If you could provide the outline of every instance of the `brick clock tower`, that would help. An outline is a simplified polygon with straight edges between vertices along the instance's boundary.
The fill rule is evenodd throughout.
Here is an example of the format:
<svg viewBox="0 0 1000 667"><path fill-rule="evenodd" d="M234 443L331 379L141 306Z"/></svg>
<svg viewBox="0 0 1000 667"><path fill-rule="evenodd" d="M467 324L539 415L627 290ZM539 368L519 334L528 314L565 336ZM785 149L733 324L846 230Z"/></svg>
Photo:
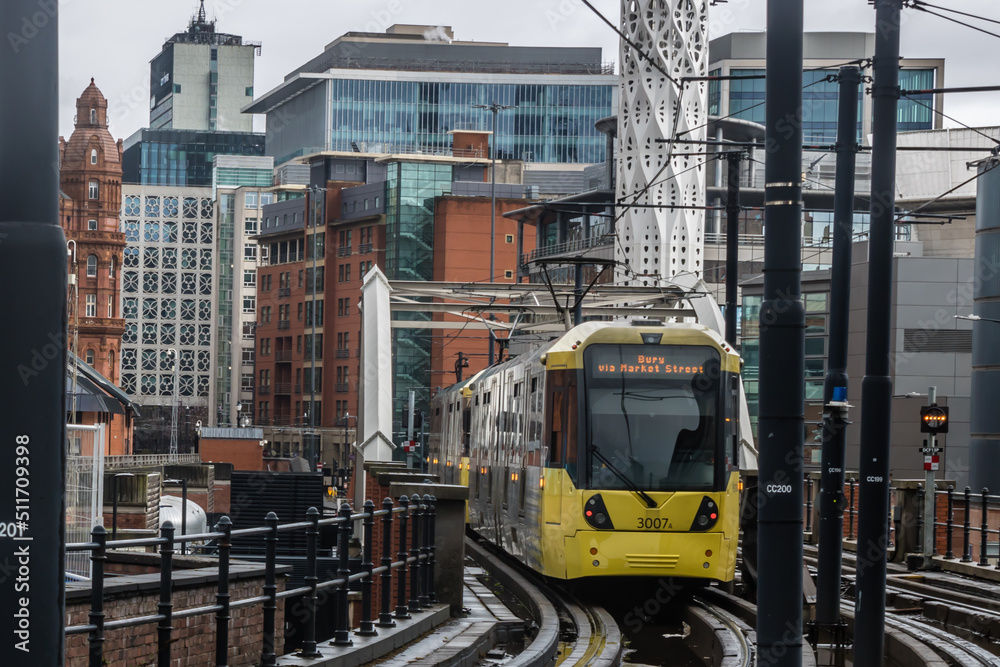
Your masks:
<svg viewBox="0 0 1000 667"><path fill-rule="evenodd" d="M120 344L125 325L120 308L120 275L126 236L119 231L122 171L122 140L115 141L107 128L107 101L92 80L76 103L75 130L67 142L60 136L60 220L68 241L69 255L69 349L115 384L119 383Z"/></svg>

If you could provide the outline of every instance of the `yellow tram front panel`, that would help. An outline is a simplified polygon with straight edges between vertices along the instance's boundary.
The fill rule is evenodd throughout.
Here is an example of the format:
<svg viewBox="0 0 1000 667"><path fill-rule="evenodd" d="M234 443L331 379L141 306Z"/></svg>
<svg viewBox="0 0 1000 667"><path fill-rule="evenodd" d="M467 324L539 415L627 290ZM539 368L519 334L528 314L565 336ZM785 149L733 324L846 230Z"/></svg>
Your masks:
<svg viewBox="0 0 1000 667"><path fill-rule="evenodd" d="M738 490L738 473L731 474L725 491L649 492L657 507L649 508L633 491L607 491L575 489L564 469L547 469L542 496L542 547L540 572L558 579L616 576L697 578L730 581L734 576L737 552L739 495ZM597 497L611 527L596 530L586 519L588 502ZM703 532L691 529L701 510L715 513L714 522Z"/></svg>

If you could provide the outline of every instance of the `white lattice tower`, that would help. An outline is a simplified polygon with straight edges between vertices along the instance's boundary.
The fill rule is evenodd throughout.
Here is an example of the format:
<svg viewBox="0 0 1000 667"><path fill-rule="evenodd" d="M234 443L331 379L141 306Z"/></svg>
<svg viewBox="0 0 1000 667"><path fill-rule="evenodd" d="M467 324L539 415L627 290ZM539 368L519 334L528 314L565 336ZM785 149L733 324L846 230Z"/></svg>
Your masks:
<svg viewBox="0 0 1000 667"><path fill-rule="evenodd" d="M671 80L622 40L622 86L620 98L618 143L619 158L617 186L618 212L616 254L616 280L633 285L657 285L681 272L702 276L705 211L671 206L704 206L706 189L705 145L659 142L683 132L685 140L704 140L707 136L707 85L704 81L681 83L683 77L706 77L708 65L707 0L622 0L622 25L624 34L675 79ZM652 183L651 187L638 198L634 196ZM626 210L625 203L639 205Z"/></svg>

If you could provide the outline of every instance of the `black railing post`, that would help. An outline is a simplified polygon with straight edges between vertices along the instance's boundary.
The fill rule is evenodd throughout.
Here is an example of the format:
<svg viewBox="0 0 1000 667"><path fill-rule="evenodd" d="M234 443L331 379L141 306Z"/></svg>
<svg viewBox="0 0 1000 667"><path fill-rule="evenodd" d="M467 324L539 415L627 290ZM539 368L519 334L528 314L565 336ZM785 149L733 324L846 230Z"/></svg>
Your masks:
<svg viewBox="0 0 1000 667"><path fill-rule="evenodd" d="M337 617L333 645L338 646L350 646L354 644L350 636L349 601L349 587L348 580L350 576L349 555L349 546L351 531L352 507L346 502L341 504L338 513L341 520L338 531L338 566L337 577L343 581L336 589L336 597Z"/></svg>
<svg viewBox="0 0 1000 667"><path fill-rule="evenodd" d="M407 567L407 531L409 499L406 495L402 495L399 500L402 511L400 512L399 549L397 553L397 560L401 563L397 571L397 604L394 616L398 619L407 619L411 617L406 605L407 587L406 583Z"/></svg>
<svg viewBox="0 0 1000 667"><path fill-rule="evenodd" d="M89 667L103 667L104 622L105 616L103 609L104 579L104 568L106 560L106 553L107 533L103 526L96 526L92 531L92 540L97 546L91 553L92 572L91 577L91 607L89 615L89 624L95 627L89 634Z"/></svg>
<svg viewBox="0 0 1000 667"><path fill-rule="evenodd" d="M276 667L275 638L276 610L277 612L276 555L278 517L274 512L269 512L265 519L266 525L270 529L265 538L265 582L263 590L268 599L263 606L263 643L261 663L261 667Z"/></svg>
<svg viewBox="0 0 1000 667"><path fill-rule="evenodd" d="M965 507L963 529L963 555L962 562L972 562L971 553L970 537L971 529L971 487L966 486L964 493Z"/></svg>
<svg viewBox="0 0 1000 667"><path fill-rule="evenodd" d="M987 552L988 530L988 489L984 487L981 493L981 509L982 513L981 528L981 537L979 566L988 566Z"/></svg>
<svg viewBox="0 0 1000 667"><path fill-rule="evenodd" d="M849 520L849 531L848 540L856 540L855 525L855 506L856 482L854 478L852 477L849 482L849 504L848 508Z"/></svg>
<svg viewBox="0 0 1000 667"><path fill-rule="evenodd" d="M162 617L158 624L157 630L158 638L158 667L171 667L172 610L171 590L172 574L172 557L174 553L174 535L175 529L171 521L167 521L161 527L161 537L164 541L161 545L160 582L159 601L157 607L157 613Z"/></svg>
<svg viewBox="0 0 1000 667"><path fill-rule="evenodd" d="M228 516L222 516L216 529L224 535L219 539L218 548L219 561L218 566L218 586L216 598L216 604L220 607L216 614L216 667L228 667L230 607L230 596L229 589L232 522Z"/></svg>
<svg viewBox="0 0 1000 667"><path fill-rule="evenodd" d="M317 648L316 632L317 585L318 581L317 571L318 525L320 515L316 507L310 507L307 511L307 519L311 524L306 530L307 544L306 565L307 571L303 581L310 589L303 599L307 616L301 656L311 658L320 657L320 653Z"/></svg>
<svg viewBox="0 0 1000 667"><path fill-rule="evenodd" d="M430 573L429 580L429 599L432 604L438 603L435 584L436 576L436 496L431 495L429 508L430 518L429 525L430 565L429 569Z"/></svg>
<svg viewBox="0 0 1000 667"><path fill-rule="evenodd" d="M380 576L380 594L381 600L379 620L376 626L387 628L396 626L392 618L391 600L392 570L391 542L392 534L392 515L393 503L391 498L386 497L383 502L383 509L385 513L382 520L382 553L380 565L384 569Z"/></svg>
<svg viewBox="0 0 1000 667"><path fill-rule="evenodd" d="M375 505L370 499L364 502L364 514L368 515L363 519L363 557L362 568L367 574L366 578L362 580L362 618L357 635L362 636L377 636L372 617L373 560L372 547Z"/></svg>
<svg viewBox="0 0 1000 667"><path fill-rule="evenodd" d="M949 484L947 488L947 507L946 528L947 532L946 537L946 559L954 559L953 548L953 498L954 486Z"/></svg>
<svg viewBox="0 0 1000 667"><path fill-rule="evenodd" d="M425 494L422 499L423 524L421 546L421 570L422 574L419 600L422 607L430 607L429 590L429 581L434 576L431 570L430 553L430 515L431 499L429 494Z"/></svg>
<svg viewBox="0 0 1000 667"><path fill-rule="evenodd" d="M805 532L812 532L813 516L813 483L812 479L806 479L805 484L805 493L806 497L805 508L806 513L805 522Z"/></svg>
<svg viewBox="0 0 1000 667"><path fill-rule="evenodd" d="M410 502L414 513L412 519L410 559L412 559L410 574L410 598L408 606L411 613L422 611L419 598L421 569L420 554L420 538L423 509L419 495L413 493Z"/></svg>

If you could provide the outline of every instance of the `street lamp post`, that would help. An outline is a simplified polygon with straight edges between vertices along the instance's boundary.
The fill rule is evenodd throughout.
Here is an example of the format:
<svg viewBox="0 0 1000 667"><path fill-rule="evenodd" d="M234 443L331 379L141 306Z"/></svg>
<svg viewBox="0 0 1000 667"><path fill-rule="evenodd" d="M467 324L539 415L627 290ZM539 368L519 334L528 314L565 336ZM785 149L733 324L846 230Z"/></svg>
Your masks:
<svg viewBox="0 0 1000 667"><path fill-rule="evenodd" d="M112 478L112 533L111 540L114 541L117 539L117 519L118 497L118 485L117 481L119 477L134 477L134 473L123 472L125 473L116 473Z"/></svg>
<svg viewBox="0 0 1000 667"><path fill-rule="evenodd" d="M491 162L491 217L490 240L490 283L495 282L495 253L496 221L496 156L498 148L497 133L497 120L499 112L514 107L493 102L489 105L473 105L473 108L488 110L492 113L492 139ZM495 359L495 349L493 329L489 329L489 365L493 366Z"/></svg>
<svg viewBox="0 0 1000 667"><path fill-rule="evenodd" d="M957 315L953 317L956 319L975 322L982 321L1000 323L1000 319L985 318L977 315Z"/></svg>

